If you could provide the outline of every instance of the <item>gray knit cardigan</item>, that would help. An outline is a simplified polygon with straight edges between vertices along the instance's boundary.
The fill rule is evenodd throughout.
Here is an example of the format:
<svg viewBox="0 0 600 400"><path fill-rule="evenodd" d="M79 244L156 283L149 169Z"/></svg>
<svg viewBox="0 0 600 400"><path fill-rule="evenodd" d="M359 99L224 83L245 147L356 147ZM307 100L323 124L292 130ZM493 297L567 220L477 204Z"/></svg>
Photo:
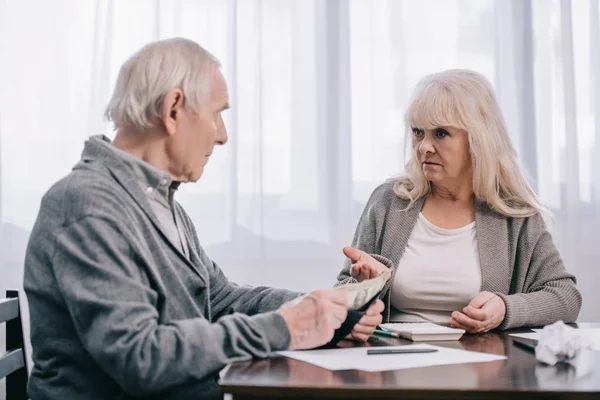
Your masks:
<svg viewBox="0 0 600 400"><path fill-rule="evenodd" d="M484 202L475 200L476 232L482 278L481 291L493 292L502 298L506 305L506 316L499 329L546 325L561 320L574 323L580 311L582 298L576 286L576 278L566 271L564 264L550 234L540 215L523 218L507 217L493 210ZM358 224L352 246L375 256L392 270L392 282L395 278L396 268L402 256L424 202L424 198L417 200L411 208L407 210L408 201L399 198L393 191L393 182L386 182L375 189L366 205ZM350 275L351 262L347 259L338 277L337 285L356 282ZM387 291L383 298L385 303L384 322L389 322L391 305L391 285L387 285Z"/></svg>

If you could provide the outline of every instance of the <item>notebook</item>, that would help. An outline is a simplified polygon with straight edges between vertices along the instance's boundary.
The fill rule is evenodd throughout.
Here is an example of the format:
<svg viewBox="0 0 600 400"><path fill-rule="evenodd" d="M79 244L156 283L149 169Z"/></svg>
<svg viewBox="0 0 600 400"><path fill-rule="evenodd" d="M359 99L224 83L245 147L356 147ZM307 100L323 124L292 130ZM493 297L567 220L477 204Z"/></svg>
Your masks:
<svg viewBox="0 0 600 400"><path fill-rule="evenodd" d="M380 326L383 330L398 333L399 336L414 341L450 341L459 340L465 332L465 330L461 329L452 328L432 323L425 322L423 323L389 323L381 324Z"/></svg>

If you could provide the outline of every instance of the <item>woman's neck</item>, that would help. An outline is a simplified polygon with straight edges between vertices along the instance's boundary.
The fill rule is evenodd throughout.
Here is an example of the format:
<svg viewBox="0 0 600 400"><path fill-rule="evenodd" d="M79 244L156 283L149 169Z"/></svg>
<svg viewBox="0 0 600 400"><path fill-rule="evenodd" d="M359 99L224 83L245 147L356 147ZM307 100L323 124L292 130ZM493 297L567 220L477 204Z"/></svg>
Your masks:
<svg viewBox="0 0 600 400"><path fill-rule="evenodd" d="M451 191L441 188L437 188L432 185L431 189L431 193L429 197L431 201L437 204L441 207L448 206L454 208L458 207L473 206L473 202L475 199L475 195L472 190Z"/></svg>
<svg viewBox="0 0 600 400"><path fill-rule="evenodd" d="M432 190L430 195L426 198L421 211L427 220L439 227L447 229L457 229L469 224L475 220L475 208L474 206L475 196L472 190L449 190L438 187L432 184Z"/></svg>
<svg viewBox="0 0 600 400"><path fill-rule="evenodd" d="M472 207L475 196L471 185L461 185L461 187L457 187L451 188L431 183L431 193L429 197L430 201L439 205L440 207L449 206L453 208L460 207Z"/></svg>

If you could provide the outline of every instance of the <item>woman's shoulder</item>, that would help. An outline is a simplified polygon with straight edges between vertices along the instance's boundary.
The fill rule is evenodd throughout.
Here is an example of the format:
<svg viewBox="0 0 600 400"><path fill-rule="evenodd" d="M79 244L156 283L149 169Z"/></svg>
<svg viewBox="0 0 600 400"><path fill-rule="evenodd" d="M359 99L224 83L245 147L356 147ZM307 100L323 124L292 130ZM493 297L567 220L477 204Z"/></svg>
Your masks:
<svg viewBox="0 0 600 400"><path fill-rule="evenodd" d="M369 199L368 204L373 205L378 205L389 206L393 204L398 205L405 207L409 204L409 200L400 198L394 190L394 188L399 179L389 179L375 188L372 193Z"/></svg>
<svg viewBox="0 0 600 400"><path fill-rule="evenodd" d="M513 217L510 219L515 220L512 225L519 225L519 230L521 233L521 237L522 239L526 238L531 241L536 241L542 236L549 233L551 238L551 233L544 218L540 211L531 216L516 218L518 217Z"/></svg>
<svg viewBox="0 0 600 400"><path fill-rule="evenodd" d="M540 211L530 216L508 216L503 214L489 205L489 204L483 201L477 201L476 212L487 217L482 219L497 227L501 225L497 222L504 221L508 229L513 232L513 237L527 237L529 238L538 237L542 234L548 231L547 225Z"/></svg>

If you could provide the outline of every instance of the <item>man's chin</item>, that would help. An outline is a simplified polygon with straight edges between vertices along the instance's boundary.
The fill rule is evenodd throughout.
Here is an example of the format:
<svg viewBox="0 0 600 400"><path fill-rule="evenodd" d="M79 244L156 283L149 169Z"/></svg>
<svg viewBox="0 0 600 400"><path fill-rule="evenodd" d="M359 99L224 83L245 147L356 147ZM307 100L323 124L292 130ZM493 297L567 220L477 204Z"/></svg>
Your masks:
<svg viewBox="0 0 600 400"><path fill-rule="evenodd" d="M201 169L201 170L194 173L195 174L190 174L189 178L189 182L196 182L200 179L203 174L204 168Z"/></svg>

